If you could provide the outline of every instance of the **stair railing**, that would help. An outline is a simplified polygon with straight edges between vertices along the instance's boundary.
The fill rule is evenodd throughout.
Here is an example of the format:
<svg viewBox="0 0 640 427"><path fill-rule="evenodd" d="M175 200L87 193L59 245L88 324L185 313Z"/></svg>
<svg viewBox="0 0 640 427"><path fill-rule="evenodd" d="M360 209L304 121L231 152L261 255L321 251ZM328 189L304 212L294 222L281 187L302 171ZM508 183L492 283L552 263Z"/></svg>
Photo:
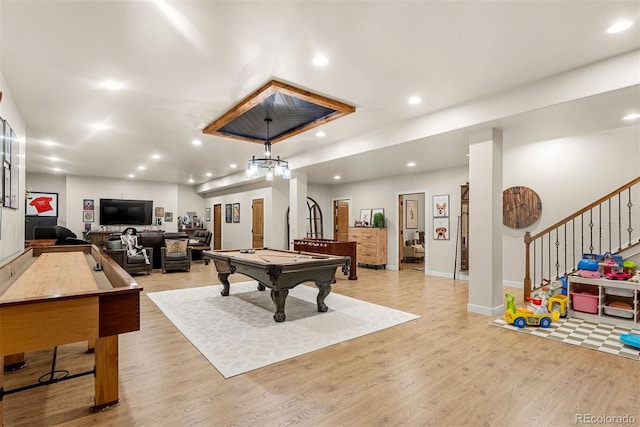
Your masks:
<svg viewBox="0 0 640 427"><path fill-rule="evenodd" d="M524 237L525 253L524 297L530 296L532 290L544 285L547 280L552 280L575 271L578 261L586 254L610 252L614 254L639 244L640 228L640 176L571 215L534 235L526 232Z"/></svg>

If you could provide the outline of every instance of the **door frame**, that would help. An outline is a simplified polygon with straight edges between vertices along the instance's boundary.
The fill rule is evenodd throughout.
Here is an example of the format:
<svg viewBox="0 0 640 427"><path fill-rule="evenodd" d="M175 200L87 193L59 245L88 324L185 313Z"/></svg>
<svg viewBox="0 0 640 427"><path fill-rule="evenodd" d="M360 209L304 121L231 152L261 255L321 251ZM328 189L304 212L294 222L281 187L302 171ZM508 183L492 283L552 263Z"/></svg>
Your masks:
<svg viewBox="0 0 640 427"><path fill-rule="evenodd" d="M335 225L334 221L335 217L335 211L334 211L337 201L344 201L348 202L349 206L349 210L348 227L351 227L353 215L352 208L353 204L351 196L346 196L340 197L331 198L330 204L331 213L332 213L330 222L330 226L332 231L331 235L332 240L335 235Z"/></svg>
<svg viewBox="0 0 640 427"><path fill-rule="evenodd" d="M424 269L424 274L427 275L429 268L429 243L431 239L431 233L429 227L431 223L431 214L432 210L430 193L428 189L415 189L413 190L404 190L396 192L395 203L398 208L396 211L396 215L404 214L404 205L400 207L400 198L409 194L424 193L425 200L424 205L425 212L424 217L425 242L424 245L425 250ZM396 226L395 238L396 246L396 260L398 260L398 271L401 270L400 262L402 249L400 243L401 236L399 227ZM396 224L400 223L396 220ZM404 238L402 243L404 245Z"/></svg>

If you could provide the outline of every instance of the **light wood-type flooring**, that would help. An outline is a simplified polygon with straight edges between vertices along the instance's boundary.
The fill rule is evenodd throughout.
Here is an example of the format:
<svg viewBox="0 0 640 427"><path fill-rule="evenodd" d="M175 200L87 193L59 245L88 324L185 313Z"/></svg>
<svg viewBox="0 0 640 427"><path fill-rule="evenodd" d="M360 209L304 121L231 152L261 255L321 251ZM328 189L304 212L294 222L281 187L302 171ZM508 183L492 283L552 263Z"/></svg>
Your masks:
<svg viewBox="0 0 640 427"><path fill-rule="evenodd" d="M640 425L640 362L489 326L493 318L467 312L468 282L426 276L411 263L402 272L358 268L358 281L349 281L340 273L333 292L420 315L419 319L225 380L144 294L149 292L218 284L215 266L195 262L190 273L174 272L135 276L145 289L141 297L141 331L120 336L120 405L96 414L89 411L93 401L93 378L88 376L4 397L5 426L329 426L573 426L580 416L633 416ZM5 375L5 389L32 382L50 369L51 350L28 354L29 368ZM84 354L86 342L58 348L58 368L75 372L92 368L93 356ZM509 288L521 301L523 292ZM233 281L247 280L242 276L232 275Z"/></svg>

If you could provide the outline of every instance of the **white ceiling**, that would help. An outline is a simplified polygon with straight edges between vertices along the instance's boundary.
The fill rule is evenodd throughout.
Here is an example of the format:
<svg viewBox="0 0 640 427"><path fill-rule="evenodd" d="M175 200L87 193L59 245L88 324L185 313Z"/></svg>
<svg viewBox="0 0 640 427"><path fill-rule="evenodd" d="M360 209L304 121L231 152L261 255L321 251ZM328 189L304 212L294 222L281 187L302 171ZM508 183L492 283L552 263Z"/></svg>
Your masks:
<svg viewBox="0 0 640 427"><path fill-rule="evenodd" d="M192 177L197 184L241 172L250 156L262 154L261 145L201 134L201 127L217 118L243 98L273 78L352 104L357 112L321 127L327 135L319 140L311 130L274 145L273 154L288 158L331 146L334 160L302 167L310 182L335 183L333 176L340 173L343 182L465 165L470 128L430 137L428 145L419 139L339 159L341 145L375 129L399 127L405 121L516 88L557 74L640 48L640 24L613 36L604 32L616 19L640 19L640 1L340 1L254 1L0 1L1 69L11 94L27 124L27 172L73 174L119 178L135 173L137 179L185 183ZM579 134L621 126L616 108L640 107L638 87L518 115L482 125L499 126L530 141ZM99 87L106 78L123 82L123 88L113 93ZM316 68L311 61L320 52L331 60L327 67ZM407 99L414 94L424 98L420 105L407 105ZM90 127L99 121L108 127L100 132ZM407 161L418 163L414 169L406 169ZM196 138L202 141L201 147L190 143ZM154 152L162 157L153 161Z"/></svg>

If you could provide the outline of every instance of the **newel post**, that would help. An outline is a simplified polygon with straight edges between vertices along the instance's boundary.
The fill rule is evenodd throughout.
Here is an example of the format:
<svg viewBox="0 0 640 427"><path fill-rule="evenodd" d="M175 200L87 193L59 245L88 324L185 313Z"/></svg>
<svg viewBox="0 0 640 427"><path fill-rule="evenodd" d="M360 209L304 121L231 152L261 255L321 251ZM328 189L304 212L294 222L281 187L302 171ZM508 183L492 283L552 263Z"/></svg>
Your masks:
<svg viewBox="0 0 640 427"><path fill-rule="evenodd" d="M524 290L524 297L526 298L530 296L531 288L530 265L530 249L531 237L530 232L526 231L524 236L525 250L525 274L523 286Z"/></svg>

